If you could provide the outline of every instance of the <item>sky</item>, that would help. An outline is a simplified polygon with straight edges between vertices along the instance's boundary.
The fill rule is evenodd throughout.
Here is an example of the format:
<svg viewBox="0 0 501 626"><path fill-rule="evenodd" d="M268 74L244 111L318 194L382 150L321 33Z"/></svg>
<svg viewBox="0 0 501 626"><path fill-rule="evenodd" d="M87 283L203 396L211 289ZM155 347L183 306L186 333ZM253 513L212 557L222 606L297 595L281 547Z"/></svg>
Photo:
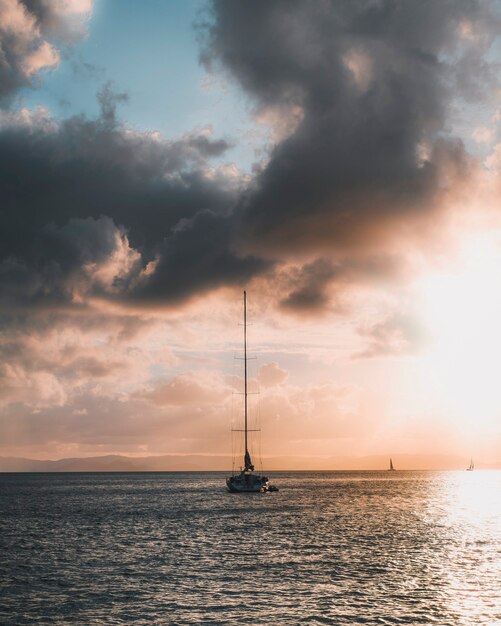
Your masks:
<svg viewBox="0 0 501 626"><path fill-rule="evenodd" d="M220 457L241 453L242 441L231 429L240 427L242 416L242 294L248 292L251 423L261 431L253 439L253 454L298 470L367 458L421 459L421 465L456 466L473 457L478 467L501 467L501 405L498 377L501 366L501 217L499 206L501 175L501 3L487 0L349 0L277 0L254 2L239 0L0 0L0 456L52 459L112 454Z"/></svg>

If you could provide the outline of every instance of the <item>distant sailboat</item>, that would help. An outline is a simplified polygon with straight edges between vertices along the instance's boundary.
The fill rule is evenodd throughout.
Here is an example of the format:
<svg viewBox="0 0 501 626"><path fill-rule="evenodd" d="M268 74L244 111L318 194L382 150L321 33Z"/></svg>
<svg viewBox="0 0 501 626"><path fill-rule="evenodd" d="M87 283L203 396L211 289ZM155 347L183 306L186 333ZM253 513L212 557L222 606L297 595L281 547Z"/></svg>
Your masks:
<svg viewBox="0 0 501 626"><path fill-rule="evenodd" d="M227 478L226 483L228 490L233 493L262 493L270 491L278 491L277 487L270 485L268 477L254 473L254 468L248 447L248 433L250 430L248 427L248 400L247 377L247 331L246 308L246 291L244 291L244 430L236 432L244 432L244 443L245 447L244 462L244 467L240 469L240 473Z"/></svg>
<svg viewBox="0 0 501 626"><path fill-rule="evenodd" d="M472 471L474 470L474 466L473 459L471 458L469 467L468 467L466 471Z"/></svg>
<svg viewBox="0 0 501 626"><path fill-rule="evenodd" d="M396 471L393 465L392 459L390 458L389 468L388 471Z"/></svg>

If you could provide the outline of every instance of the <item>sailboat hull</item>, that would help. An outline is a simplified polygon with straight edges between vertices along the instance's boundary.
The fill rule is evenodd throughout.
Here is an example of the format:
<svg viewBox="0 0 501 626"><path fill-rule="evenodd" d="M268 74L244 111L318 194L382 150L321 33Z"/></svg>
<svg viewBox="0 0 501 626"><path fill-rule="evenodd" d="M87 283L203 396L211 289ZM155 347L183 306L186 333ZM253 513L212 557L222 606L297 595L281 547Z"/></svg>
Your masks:
<svg viewBox="0 0 501 626"><path fill-rule="evenodd" d="M258 493L267 492L269 485L269 481L267 477L243 472L241 474L230 477L226 479L227 490L232 493Z"/></svg>

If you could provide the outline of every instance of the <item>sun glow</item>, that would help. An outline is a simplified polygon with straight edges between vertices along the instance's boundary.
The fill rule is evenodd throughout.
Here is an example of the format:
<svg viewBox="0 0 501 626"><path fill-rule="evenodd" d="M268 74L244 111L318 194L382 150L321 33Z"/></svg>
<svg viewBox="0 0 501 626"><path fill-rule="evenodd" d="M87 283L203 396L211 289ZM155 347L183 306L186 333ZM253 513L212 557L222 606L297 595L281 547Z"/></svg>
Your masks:
<svg viewBox="0 0 501 626"><path fill-rule="evenodd" d="M421 314L429 336L429 346L423 358L427 373L433 382L433 392L441 406L463 426L464 434L471 435L494 428L501 412L500 378L501 360L501 233L470 238L467 244L463 245L453 267L429 274L421 281L419 288L421 299Z"/></svg>

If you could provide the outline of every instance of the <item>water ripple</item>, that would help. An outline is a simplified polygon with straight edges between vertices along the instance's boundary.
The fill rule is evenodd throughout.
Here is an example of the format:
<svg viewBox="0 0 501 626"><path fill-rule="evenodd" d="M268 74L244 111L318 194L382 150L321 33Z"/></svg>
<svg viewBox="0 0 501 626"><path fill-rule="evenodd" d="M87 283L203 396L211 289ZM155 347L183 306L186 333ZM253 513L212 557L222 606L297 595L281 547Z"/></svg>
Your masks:
<svg viewBox="0 0 501 626"><path fill-rule="evenodd" d="M226 494L223 474L3 474L0 479L0 618L1 624L340 624L436 624L442 626L492 625L501 623L501 502L501 472L446 472L348 473L277 473L272 480L282 488L278 494Z"/></svg>

